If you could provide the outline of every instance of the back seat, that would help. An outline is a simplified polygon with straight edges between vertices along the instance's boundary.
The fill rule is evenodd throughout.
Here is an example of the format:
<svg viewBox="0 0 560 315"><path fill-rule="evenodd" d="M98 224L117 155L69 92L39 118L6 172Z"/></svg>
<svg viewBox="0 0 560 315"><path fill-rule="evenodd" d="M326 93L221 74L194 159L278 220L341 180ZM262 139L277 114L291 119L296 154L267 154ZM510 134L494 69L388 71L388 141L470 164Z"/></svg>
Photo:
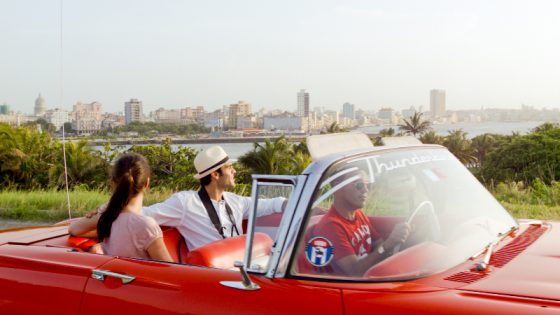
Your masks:
<svg viewBox="0 0 560 315"><path fill-rule="evenodd" d="M174 262L181 263L185 263L189 250L184 239L177 229L173 227L161 226L164 242L169 253Z"/></svg>

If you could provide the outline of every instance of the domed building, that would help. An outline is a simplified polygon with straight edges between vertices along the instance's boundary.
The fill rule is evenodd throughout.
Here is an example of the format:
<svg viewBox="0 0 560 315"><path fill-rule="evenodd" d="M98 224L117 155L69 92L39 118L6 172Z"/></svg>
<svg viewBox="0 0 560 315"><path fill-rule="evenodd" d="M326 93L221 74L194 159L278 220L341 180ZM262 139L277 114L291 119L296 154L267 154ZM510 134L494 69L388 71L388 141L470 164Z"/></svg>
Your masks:
<svg viewBox="0 0 560 315"><path fill-rule="evenodd" d="M44 115L46 111L45 101L42 97L40 93L38 97L35 101L34 114L34 115L38 117L43 116L45 116Z"/></svg>

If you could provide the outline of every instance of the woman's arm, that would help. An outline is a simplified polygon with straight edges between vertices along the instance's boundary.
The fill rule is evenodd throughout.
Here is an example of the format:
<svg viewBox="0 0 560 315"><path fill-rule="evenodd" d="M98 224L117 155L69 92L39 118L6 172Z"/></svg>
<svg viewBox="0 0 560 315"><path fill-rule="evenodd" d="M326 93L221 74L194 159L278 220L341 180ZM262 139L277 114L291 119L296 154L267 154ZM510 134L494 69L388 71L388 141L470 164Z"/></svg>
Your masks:
<svg viewBox="0 0 560 315"><path fill-rule="evenodd" d="M96 230L98 221L102 212L106 209L106 203L98 208L91 212L87 214L83 217L73 222L69 225L68 230L69 234L74 236L89 237L97 237L97 232Z"/></svg>
<svg viewBox="0 0 560 315"><path fill-rule="evenodd" d="M156 239L148 246L147 251L151 259L155 260L173 262L173 261L165 245L162 237L160 237Z"/></svg>

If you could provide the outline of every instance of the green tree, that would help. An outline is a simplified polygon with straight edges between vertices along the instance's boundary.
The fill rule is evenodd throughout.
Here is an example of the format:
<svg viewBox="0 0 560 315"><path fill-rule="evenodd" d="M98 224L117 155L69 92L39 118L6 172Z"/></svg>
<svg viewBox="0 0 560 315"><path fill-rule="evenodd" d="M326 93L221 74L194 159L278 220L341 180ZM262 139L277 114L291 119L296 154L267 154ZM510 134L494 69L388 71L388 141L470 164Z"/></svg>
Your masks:
<svg viewBox="0 0 560 315"><path fill-rule="evenodd" d="M302 172L311 161L309 155L301 144L295 150L293 145L288 142L286 138L283 136L272 141L267 138L263 144L255 142L253 145L253 149L239 158L239 163L252 172L258 174L298 174Z"/></svg>
<svg viewBox="0 0 560 315"><path fill-rule="evenodd" d="M166 138L160 145L147 145L143 146L137 145L131 147L129 151L135 152L144 155L147 159L152 169L152 174L151 187L156 188L169 188L175 190L181 190L196 189L199 185L199 181L192 176L196 173L193 162L197 152L195 149L185 146L179 146L175 151L172 146L172 142L170 138Z"/></svg>
<svg viewBox="0 0 560 315"><path fill-rule="evenodd" d="M497 147L498 142L492 134L485 133L481 135L477 136L472 139L471 145L473 152L478 160L479 166L483 165L487 154Z"/></svg>
<svg viewBox="0 0 560 315"><path fill-rule="evenodd" d="M72 188L77 185L81 185L87 188L96 188L105 186L108 183L109 163L98 156L98 154L88 147L85 139L78 142L73 142L69 141L65 143L64 148L62 143L57 144L56 149L56 160L49 171L50 184L60 189L65 188L65 179L64 156L66 159L66 166L68 182L68 186Z"/></svg>
<svg viewBox="0 0 560 315"><path fill-rule="evenodd" d="M447 147L449 151L455 155L462 163L467 165L471 165L477 161L471 146L471 142L466 136L468 134L461 129L457 129L455 130L450 130L448 136L446 136L443 145Z"/></svg>
<svg viewBox="0 0 560 315"><path fill-rule="evenodd" d="M487 180L502 181L522 181L527 184L529 184L538 179L547 184L560 180L560 128L556 127L550 128L538 128L528 135L511 137L510 140L503 143L487 155L486 159L481 171L482 176Z"/></svg>
<svg viewBox="0 0 560 315"><path fill-rule="evenodd" d="M403 124L399 124L399 129L406 134L411 134L416 137L419 133L421 135L427 131L431 128L431 122L427 120L422 119L423 113L415 112L413 116L409 117L409 119L403 119Z"/></svg>
<svg viewBox="0 0 560 315"><path fill-rule="evenodd" d="M436 144L443 145L445 138L437 134L434 130L430 130L423 134L419 139L422 143L427 144Z"/></svg>
<svg viewBox="0 0 560 315"><path fill-rule="evenodd" d="M0 180L4 186L12 186L20 188L39 188L48 184L48 169L52 163L53 157L53 140L48 133L38 133L35 128L28 126L17 128L13 128L5 124L0 124Z"/></svg>

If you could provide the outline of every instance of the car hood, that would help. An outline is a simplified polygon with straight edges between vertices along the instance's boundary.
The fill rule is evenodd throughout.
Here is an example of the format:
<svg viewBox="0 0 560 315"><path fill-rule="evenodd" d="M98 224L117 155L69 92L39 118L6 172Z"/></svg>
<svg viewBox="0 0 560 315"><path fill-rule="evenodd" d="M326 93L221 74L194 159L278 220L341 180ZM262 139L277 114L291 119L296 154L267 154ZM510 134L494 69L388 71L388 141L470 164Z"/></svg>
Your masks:
<svg viewBox="0 0 560 315"><path fill-rule="evenodd" d="M548 222L540 226L523 227L519 235L507 244L495 251L490 262L489 272L484 277L460 288L463 290L541 299L560 300L560 222Z"/></svg>

